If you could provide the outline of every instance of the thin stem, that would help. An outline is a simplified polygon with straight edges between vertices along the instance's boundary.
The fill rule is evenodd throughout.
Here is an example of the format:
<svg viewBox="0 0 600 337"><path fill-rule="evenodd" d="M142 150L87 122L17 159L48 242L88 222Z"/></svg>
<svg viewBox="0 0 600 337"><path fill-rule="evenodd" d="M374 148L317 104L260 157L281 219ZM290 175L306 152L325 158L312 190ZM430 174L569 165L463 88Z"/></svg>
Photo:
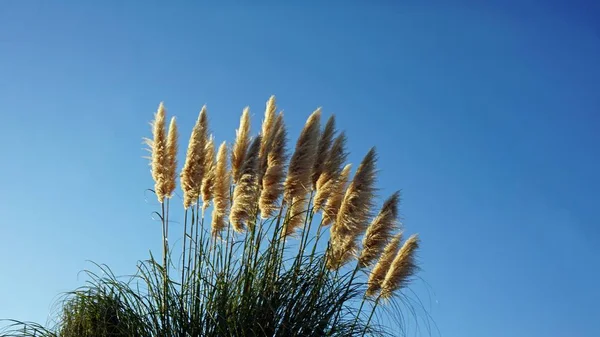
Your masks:
<svg viewBox="0 0 600 337"><path fill-rule="evenodd" d="M358 263L357 263L348 282L346 289L342 298L342 302L341 303L345 302L346 298L348 295L350 291L351 286L357 273L360 268L360 264ZM333 325L335 327L340 317L341 311L342 311L342 307L340 305L340 309L337 312Z"/></svg>
<svg viewBox="0 0 600 337"><path fill-rule="evenodd" d="M165 332L168 331L169 326L168 322L169 318L167 300L168 302L168 266L167 262L168 248L168 204L166 210L164 201L161 205L161 210L163 222L162 226L163 230L163 315Z"/></svg>
<svg viewBox="0 0 600 337"><path fill-rule="evenodd" d="M379 295L376 300L373 307L368 319L366 323L361 336L364 337L374 314L375 312L375 310L379 303L381 296L382 295Z"/></svg>
<svg viewBox="0 0 600 337"><path fill-rule="evenodd" d="M316 252L316 249L319 241L322 235L323 223L323 219L321 219L319 226L319 227L317 230L316 237L311 254L311 263Z"/></svg>
<svg viewBox="0 0 600 337"><path fill-rule="evenodd" d="M183 241L182 254L181 277L181 295L180 299L181 305L181 310L185 313L185 292L186 286L185 275L186 263L185 265L186 257L186 249L187 231L187 227L188 209L186 208L184 212L184 218ZM186 330L187 324L183 324L183 335L186 336Z"/></svg>

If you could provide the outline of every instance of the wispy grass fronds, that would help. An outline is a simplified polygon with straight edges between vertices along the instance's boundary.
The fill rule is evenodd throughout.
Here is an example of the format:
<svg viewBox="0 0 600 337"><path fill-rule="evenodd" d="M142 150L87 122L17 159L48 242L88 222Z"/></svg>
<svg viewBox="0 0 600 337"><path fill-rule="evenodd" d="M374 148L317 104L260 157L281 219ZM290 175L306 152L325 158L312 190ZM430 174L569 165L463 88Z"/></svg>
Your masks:
<svg viewBox="0 0 600 337"><path fill-rule="evenodd" d="M167 161L166 166L167 170L165 180L165 186L164 190L165 194L165 197L170 198L172 195L176 187L177 173L177 162L178 140L178 134L176 122L175 117L173 117L170 122L166 145L167 151Z"/></svg>
<svg viewBox="0 0 600 337"><path fill-rule="evenodd" d="M394 259L389 269L381 286L381 298L388 299L393 295L395 291L407 285L411 278L417 270L417 266L415 262L415 254L419 246L419 240L416 234L409 237L403 245Z"/></svg>
<svg viewBox="0 0 600 337"><path fill-rule="evenodd" d="M354 177L345 193L334 223L330 230L331 236L331 243L330 258L328 262L330 268L338 268L349 261L347 250L356 248L356 241L364 232L368 223L372 208L375 188L375 179L376 173L375 169L376 157L375 150L372 148L366 155L357 169Z"/></svg>
<svg viewBox="0 0 600 337"><path fill-rule="evenodd" d="M240 119L240 123L239 127L236 131L236 138L232 149L231 164L233 183L237 184L241 175L241 171L246 157L246 153L248 149L250 142L250 114L249 109L247 106L243 111L242 115Z"/></svg>
<svg viewBox="0 0 600 337"><path fill-rule="evenodd" d="M205 211L213 197L213 187L215 179L215 153L214 138L211 134L205 147L204 164L204 171L205 173L202 182L201 189L203 205L202 207L203 211Z"/></svg>
<svg viewBox="0 0 600 337"><path fill-rule="evenodd" d="M283 118L283 113L277 116L275 124L275 131L268 155L267 162L267 167L264 175L262 179L262 188L259 202L259 206L262 218L267 218L272 216L279 206L278 201L282 195L283 191L283 180L285 177L285 168L287 158L286 153L286 141L287 133Z"/></svg>
<svg viewBox="0 0 600 337"><path fill-rule="evenodd" d="M297 141L295 150L290 160L287 176L284 185L284 193L286 202L290 202L294 199L303 198L307 194L310 189L311 183L312 171L316 157L320 127L321 109L318 109L310 115Z"/></svg>
<svg viewBox="0 0 600 337"><path fill-rule="evenodd" d="M330 155L331 148L334 136L336 131L335 128L335 117L333 114L328 120L323 130L320 135L316 157L312 173L312 184L313 189L317 189L317 182L322 174L323 174L327 159Z"/></svg>
<svg viewBox="0 0 600 337"><path fill-rule="evenodd" d="M344 132L341 132L335 139L328 153L321 172L316 182L315 207L315 211L321 210L325 203L330 197L340 186L345 189L345 184L348 177L341 177L344 183L339 185L338 181L344 167L344 164L347 158L347 153L345 148L346 144L346 137Z"/></svg>
<svg viewBox="0 0 600 337"><path fill-rule="evenodd" d="M351 164L347 164L343 169L338 177L334 178L332 181L331 191L327 197L326 202L323 213L322 225L325 226L331 224L336 218L341 206L346 191L351 169Z"/></svg>
<svg viewBox="0 0 600 337"><path fill-rule="evenodd" d="M231 182L231 175L227 167L228 160L226 143L224 141L220 146L218 151L215 170L215 181L213 186L214 206L211 218L212 218L212 232L213 236L218 236L227 225L227 216L229 208L229 190Z"/></svg>
<svg viewBox="0 0 600 337"><path fill-rule="evenodd" d="M207 117L206 106L203 106L196 123L193 128L190 138L185 161L183 169L181 173L181 185L184 195L184 208L186 209L195 204L199 199L201 191L201 187L204 176L205 158L205 149L207 140L208 126L208 121Z"/></svg>
<svg viewBox="0 0 600 337"><path fill-rule="evenodd" d="M238 232L242 232L258 210L257 204L259 195L258 174L258 157L261 141L261 137L259 134L253 141L249 149L241 172L241 176L234 190L233 197L233 202L230 215L230 221L234 229Z"/></svg>
<svg viewBox="0 0 600 337"><path fill-rule="evenodd" d="M282 235L285 237L294 234L298 228L302 226L305 222L307 213L309 210L307 209L308 199L304 196L296 199L293 199L291 203L290 203L288 219L284 224Z"/></svg>
<svg viewBox="0 0 600 337"><path fill-rule="evenodd" d="M371 272L368 281L368 287L366 292L366 296L373 297L381 288L382 284L399 249L402 239L402 233L397 233L385 247L382 254L379 259L375 266Z"/></svg>
<svg viewBox="0 0 600 337"><path fill-rule="evenodd" d="M268 161L268 155L271 150L272 144L276 131L276 125L277 121L276 110L277 109L275 96L274 95L269 98L266 104L265 114L260 135L261 135L261 144L259 154L259 180L261 180L267 169Z"/></svg>
<svg viewBox="0 0 600 337"><path fill-rule="evenodd" d="M163 102L161 102L155 115L154 119L151 124L153 137L152 139L146 139L146 143L148 146L150 151L151 169L152 177L155 183L155 191L158 201L162 203L167 193L169 177L169 161L167 143L167 136L165 122L166 114Z"/></svg>
<svg viewBox="0 0 600 337"><path fill-rule="evenodd" d="M386 244L389 240L392 232L396 229L398 217L398 205L400 198L399 192L396 192L386 200L377 216L373 220L367 229L363 241L362 250L358 260L360 267L367 267L380 255Z"/></svg>

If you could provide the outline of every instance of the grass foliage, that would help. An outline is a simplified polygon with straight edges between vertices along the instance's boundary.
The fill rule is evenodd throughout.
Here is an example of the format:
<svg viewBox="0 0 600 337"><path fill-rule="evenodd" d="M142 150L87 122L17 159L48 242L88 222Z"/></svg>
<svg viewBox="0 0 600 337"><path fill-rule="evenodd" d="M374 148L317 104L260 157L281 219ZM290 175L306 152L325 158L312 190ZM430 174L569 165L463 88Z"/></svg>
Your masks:
<svg viewBox="0 0 600 337"><path fill-rule="evenodd" d="M173 120L167 131L162 103L153 124L153 138L149 142L155 189L160 205L163 251L159 261L153 256L139 263L133 276L117 278L107 266L97 264L98 274L87 270L88 280L84 286L67 294L61 304L56 326L48 328L29 322L8 321L0 336L91 337L286 336L372 336L395 335L373 320L377 307L394 301L394 294L406 285L415 270L414 251L419 244L415 236L399 248L399 233L391 246L393 232L397 230L397 194L376 214L372 212L375 156L372 150L358 168L354 180L340 179L346 156L343 147L346 138L334 138L334 120L330 118L324 131L319 131L320 111L313 112L299 139L285 175L285 133L282 114L276 115L273 96L268 103L260 135L250 144L248 111L243 116L232 151L231 169L227 163L227 149L224 143L215 159L213 138L208 136L206 109L202 111L191 137L182 178L182 188L185 202L182 246L169 246L170 213L179 209L173 205L176 173L177 130ZM388 243L387 261L370 261L379 258ZM367 252L361 252L359 245L364 234L362 245ZM207 211L209 205L214 209L210 217Z"/></svg>

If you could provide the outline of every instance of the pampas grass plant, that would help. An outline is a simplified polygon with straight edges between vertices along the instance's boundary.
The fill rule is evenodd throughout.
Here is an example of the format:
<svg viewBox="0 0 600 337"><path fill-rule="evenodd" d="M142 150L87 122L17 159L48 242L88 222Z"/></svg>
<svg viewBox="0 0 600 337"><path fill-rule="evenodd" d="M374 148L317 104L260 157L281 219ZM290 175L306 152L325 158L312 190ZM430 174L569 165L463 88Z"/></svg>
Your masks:
<svg viewBox="0 0 600 337"><path fill-rule="evenodd" d="M376 311L395 301L417 272L416 254L419 246L418 236L413 235L403 243L398 220L399 193L394 193L376 210L377 155L374 148L368 151L352 176L350 163L346 163L346 134L336 130L333 115L321 129L321 108L315 110L308 118L293 149L287 149L287 127L272 95L267 102L260 133L252 136L249 108L244 109L233 144L217 143L209 131L207 107L203 107L191 133L181 171L177 171L178 129L173 117L167 129L167 109L161 102L152 123L152 139L145 140L150 152L151 173L162 225L162 257L158 260L153 256L139 263L135 275L128 278L115 277L107 266L98 266L103 276L88 271L89 283L64 297L56 327L47 328L31 323L12 322L0 336L53 336L57 337L148 336L156 337L231 336L377 336L394 333L372 319ZM183 214L183 231L175 234L182 239L181 249L169 246L171 214ZM183 200L177 200L175 191L178 174Z"/></svg>

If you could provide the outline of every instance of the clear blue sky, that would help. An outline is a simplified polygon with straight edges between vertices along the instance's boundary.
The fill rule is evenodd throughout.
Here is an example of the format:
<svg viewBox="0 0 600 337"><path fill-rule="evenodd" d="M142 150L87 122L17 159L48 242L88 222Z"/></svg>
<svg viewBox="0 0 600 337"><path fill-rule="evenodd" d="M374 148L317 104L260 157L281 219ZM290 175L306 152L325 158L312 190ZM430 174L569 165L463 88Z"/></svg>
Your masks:
<svg viewBox="0 0 600 337"><path fill-rule="evenodd" d="M224 5L218 8L205 8L182 1L170 6L153 1L54 1L0 1L0 138L2 157L0 168L0 316L44 322L57 295L83 284L79 271L93 266L85 260L109 264L117 274L133 273L135 262L160 244L160 228L149 217L157 202L146 202L144 190L152 185L140 138L149 135L148 123L160 100L164 100L170 114L177 116L185 140L201 106L207 103L216 141L232 140L242 107L251 105L254 125L259 123L267 97L276 93L294 137L309 113L318 106L338 116L339 127L347 131L352 162L357 162L372 144L379 148L382 194L403 189L402 213L407 230L422 235L423 282L414 286L444 337L600 336L600 216L598 210L600 182L600 40L599 5L578 1L489 1L485 4L410 1L402 6L375 0L376 5L354 5L338 2L326 7L291 5Z"/></svg>

